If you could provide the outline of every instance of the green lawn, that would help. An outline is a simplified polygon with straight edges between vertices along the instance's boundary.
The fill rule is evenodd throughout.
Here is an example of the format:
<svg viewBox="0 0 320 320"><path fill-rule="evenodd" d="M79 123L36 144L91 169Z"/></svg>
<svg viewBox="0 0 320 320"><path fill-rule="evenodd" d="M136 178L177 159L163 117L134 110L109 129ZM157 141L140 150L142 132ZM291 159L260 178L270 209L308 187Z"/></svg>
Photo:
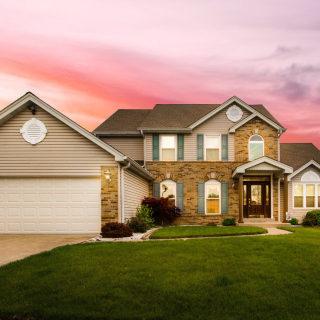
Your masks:
<svg viewBox="0 0 320 320"><path fill-rule="evenodd" d="M185 227L166 227L159 230L150 235L150 239L159 239L182 238L209 237L215 237L235 235L248 235L268 233L266 229L258 227L221 227L215 226L217 227L207 226L187 226Z"/></svg>
<svg viewBox="0 0 320 320"><path fill-rule="evenodd" d="M191 241L162 241L82 244L62 247L0 267L0 319L21 319L21 315L27 316L23 319L175 319L320 319L320 229L300 228L287 228L295 233L288 235L257 237L236 237L212 239L195 239Z"/></svg>

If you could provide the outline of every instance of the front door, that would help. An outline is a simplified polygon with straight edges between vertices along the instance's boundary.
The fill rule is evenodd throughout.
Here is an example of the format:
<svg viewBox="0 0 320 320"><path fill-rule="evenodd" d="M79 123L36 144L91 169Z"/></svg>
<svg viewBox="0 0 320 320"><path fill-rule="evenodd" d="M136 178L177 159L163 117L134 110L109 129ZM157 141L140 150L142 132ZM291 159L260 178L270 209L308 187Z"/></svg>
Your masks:
<svg viewBox="0 0 320 320"><path fill-rule="evenodd" d="M243 188L244 186L243 194L244 198L243 205L243 210L244 218L248 218L253 217L257 218L260 217L269 218L271 217L270 202L270 182L250 181L244 183Z"/></svg>

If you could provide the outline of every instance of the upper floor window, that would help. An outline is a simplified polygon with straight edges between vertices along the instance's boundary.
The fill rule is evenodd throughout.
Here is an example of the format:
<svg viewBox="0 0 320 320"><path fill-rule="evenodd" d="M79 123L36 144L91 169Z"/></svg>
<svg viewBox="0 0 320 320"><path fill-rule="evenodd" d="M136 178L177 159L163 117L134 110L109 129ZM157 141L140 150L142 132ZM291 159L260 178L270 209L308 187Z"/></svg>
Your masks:
<svg viewBox="0 0 320 320"><path fill-rule="evenodd" d="M174 204L175 206L176 200L176 184L174 181L170 180L166 180L161 183L161 197L166 197L170 198L170 202L171 200Z"/></svg>
<svg viewBox="0 0 320 320"><path fill-rule="evenodd" d="M220 184L221 183L216 180L210 180L206 182L205 194L206 202L206 213L209 214L220 214Z"/></svg>
<svg viewBox="0 0 320 320"><path fill-rule="evenodd" d="M262 137L258 135L254 135L250 137L249 142L249 160L254 160L263 156L264 156L264 141Z"/></svg>
<svg viewBox="0 0 320 320"><path fill-rule="evenodd" d="M220 136L205 136L205 159L206 161L215 160L219 161L220 159Z"/></svg>
<svg viewBox="0 0 320 320"><path fill-rule="evenodd" d="M175 161L176 159L176 136L174 135L161 135L160 137L161 159L159 160L166 161Z"/></svg>

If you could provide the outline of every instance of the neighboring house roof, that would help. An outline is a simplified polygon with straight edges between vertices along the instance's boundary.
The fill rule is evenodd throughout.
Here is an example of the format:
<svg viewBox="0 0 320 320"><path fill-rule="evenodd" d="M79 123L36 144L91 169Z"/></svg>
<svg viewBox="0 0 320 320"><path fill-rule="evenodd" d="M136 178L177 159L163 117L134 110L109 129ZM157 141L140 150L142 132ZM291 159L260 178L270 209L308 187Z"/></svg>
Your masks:
<svg viewBox="0 0 320 320"><path fill-rule="evenodd" d="M111 154L115 156L115 161L122 163L129 163L141 174L142 174L149 179L153 179L154 175L150 172L144 168L140 166L137 162L126 156L116 149L107 143L103 141L61 113L30 92L27 93L0 111L0 125L1 125L29 106L36 105L40 107L50 114L52 115L94 143Z"/></svg>
<svg viewBox="0 0 320 320"><path fill-rule="evenodd" d="M139 134L139 130L180 130L191 130L196 126L204 121L205 121L215 113L233 103L236 103L249 110L255 116L265 117L264 120L269 121L274 124L274 126L283 128L281 124L277 121L263 105L248 105L237 97L233 97L222 104L156 104L153 109L121 109L116 112L92 132L95 134Z"/></svg>
<svg viewBox="0 0 320 320"><path fill-rule="evenodd" d="M320 150L315 146L311 143L280 143L280 161L293 167L294 171L295 171L305 164L311 160L315 160L316 162L320 163Z"/></svg>
<svg viewBox="0 0 320 320"><path fill-rule="evenodd" d="M119 109L101 124L93 131L93 134L105 133L110 132L117 132L123 134L127 133L130 134L141 134L137 129L152 110L150 109Z"/></svg>

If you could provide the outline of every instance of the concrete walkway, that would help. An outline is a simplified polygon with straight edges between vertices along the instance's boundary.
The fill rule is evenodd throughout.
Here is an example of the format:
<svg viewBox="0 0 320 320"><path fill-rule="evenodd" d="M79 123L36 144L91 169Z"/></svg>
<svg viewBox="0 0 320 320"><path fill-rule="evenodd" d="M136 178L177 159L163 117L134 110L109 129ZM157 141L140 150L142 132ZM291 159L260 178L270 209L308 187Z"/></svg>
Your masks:
<svg viewBox="0 0 320 320"><path fill-rule="evenodd" d="M97 235L83 235L85 234L77 235L15 235L0 235L0 266L17 260L20 260L28 256L43 252L44 251L48 251L60 246L69 245L83 242Z"/></svg>

